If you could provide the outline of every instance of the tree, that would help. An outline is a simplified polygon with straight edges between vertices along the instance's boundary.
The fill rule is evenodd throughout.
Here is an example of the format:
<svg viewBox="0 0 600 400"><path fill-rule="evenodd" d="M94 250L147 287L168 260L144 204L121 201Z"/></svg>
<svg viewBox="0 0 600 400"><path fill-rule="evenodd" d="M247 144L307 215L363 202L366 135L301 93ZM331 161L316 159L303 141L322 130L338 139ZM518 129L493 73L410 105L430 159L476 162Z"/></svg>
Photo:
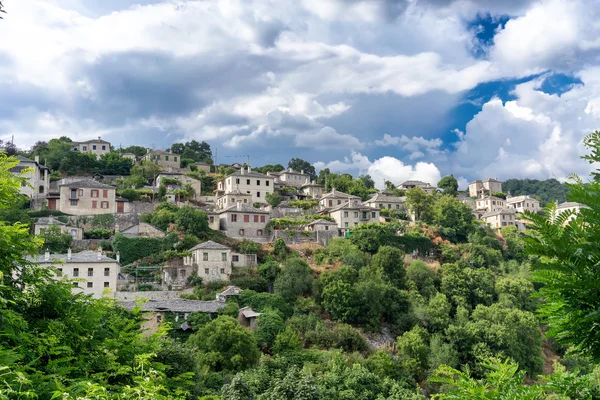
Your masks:
<svg viewBox="0 0 600 400"><path fill-rule="evenodd" d="M267 193L265 197L267 201L271 206L273 208L277 207L281 202L282 201L281 196L277 193Z"/></svg>
<svg viewBox="0 0 600 400"><path fill-rule="evenodd" d="M131 153L135 155L136 157L140 158L144 156L147 152L147 150L144 146L133 145L128 147L124 148L119 151L121 154L126 153Z"/></svg>
<svg viewBox="0 0 600 400"><path fill-rule="evenodd" d="M323 307L331 316L335 320L343 322L353 322L358 312L356 295L351 284L339 280L335 280L324 287L321 294Z"/></svg>
<svg viewBox="0 0 600 400"><path fill-rule="evenodd" d="M403 369L418 377L423 377L426 370L429 353L429 345L428 347L429 336L426 330L422 327L416 326L410 331L405 333L397 339L397 345L399 361Z"/></svg>
<svg viewBox="0 0 600 400"><path fill-rule="evenodd" d="M278 262L274 261L267 261L266 263L259 265L258 270L260 276L268 282L269 286L269 292L273 292L273 284L275 280L281 271L281 269Z"/></svg>
<svg viewBox="0 0 600 400"><path fill-rule="evenodd" d="M412 215L416 221L429 221L430 217L433 200L433 196L426 193L420 188L409 189L406 193L406 206L408 210Z"/></svg>
<svg viewBox="0 0 600 400"><path fill-rule="evenodd" d="M193 160L197 162L204 162L212 164L212 152L209 144L204 141L198 143L196 140L192 140L192 141L184 143L175 143L171 146L171 150L173 153L181 155L181 159L189 159Z"/></svg>
<svg viewBox="0 0 600 400"><path fill-rule="evenodd" d="M404 232L405 228L404 225L394 223L386 224L370 223L368 224L364 224L351 228L350 242L359 248L358 249L367 253L373 254L377 252L381 246L390 246L397 245L399 242L398 232Z"/></svg>
<svg viewBox="0 0 600 400"><path fill-rule="evenodd" d="M444 177L438 182L437 187L443 190L445 194L453 196L456 196L459 185L457 180L453 175L449 175Z"/></svg>
<svg viewBox="0 0 600 400"><path fill-rule="evenodd" d="M361 181L367 189L373 189L375 186L375 182L370 175L366 174L368 175L359 175L357 179Z"/></svg>
<svg viewBox="0 0 600 400"><path fill-rule="evenodd" d="M15 155L19 150L16 145L12 142L0 140L0 152L3 152L7 154L5 155L11 156ZM4 12L1 8L1 2L0 5L0 12Z"/></svg>
<svg viewBox="0 0 600 400"><path fill-rule="evenodd" d="M175 221L177 228L186 233L192 234L198 237L204 236L208 231L208 218L205 212L190 206L182 206L176 213Z"/></svg>
<svg viewBox="0 0 600 400"><path fill-rule="evenodd" d="M449 240L455 242L463 242L467 240L468 235L473 229L473 217L471 208L457 200L452 196L444 194L444 195L436 199L431 209L431 216L432 222L440 228L440 232Z"/></svg>
<svg viewBox="0 0 600 400"><path fill-rule="evenodd" d="M253 171L265 174L268 172L279 172L284 170L285 168L280 164L269 164L261 167L253 167Z"/></svg>
<svg viewBox="0 0 600 400"><path fill-rule="evenodd" d="M233 371L245 369L255 364L259 358L259 351L256 345L256 340L251 332L247 330L239 324L237 320L231 317L222 315L207 324L190 336L189 343L197 348L200 356L201 363L214 371Z"/></svg>
<svg viewBox="0 0 600 400"><path fill-rule="evenodd" d="M262 312L260 316L257 317L257 326L254 333L258 346L266 346L270 349L273 345L278 334L284 330L284 321L280 313L271 309L269 309Z"/></svg>
<svg viewBox="0 0 600 400"><path fill-rule="evenodd" d="M130 171L131 175L138 175L143 177L147 180L154 179L155 177L161 170L159 166L147 160L144 160L138 165L133 166Z"/></svg>
<svg viewBox="0 0 600 400"><path fill-rule="evenodd" d="M288 163L288 168L291 168L296 171L304 171L304 173L310 175L310 179L313 180L317 177L316 172L314 166L309 163L309 162L299 158L292 158Z"/></svg>
<svg viewBox="0 0 600 400"><path fill-rule="evenodd" d="M600 279L597 272L598 258L600 253L600 183L595 180L585 183L578 177L574 177L573 182L568 184L569 190L567 197L569 201L580 203L586 206L576 214L571 211L557 212L555 204L549 208L546 216L534 215L526 211L525 216L530 222L530 227L534 233L525 237L527 253L537 257L533 269L533 279L543 285L540 290L540 294L545 300L539 309L540 314L549 327L548 334L556 338L559 343L574 347L579 351L600 360L600 331L596 328L600 322L600 296ZM583 157L590 162L600 162L600 132L596 131L585 138L584 143L591 153Z"/></svg>
<svg viewBox="0 0 600 400"><path fill-rule="evenodd" d="M400 249L389 246L382 246L373 257L371 264L372 268L383 277L389 280L392 284L398 288L404 288L406 283L405 278L406 272L404 268L404 254Z"/></svg>
<svg viewBox="0 0 600 400"><path fill-rule="evenodd" d="M73 238L70 234L62 232L59 225L51 225L43 231L41 235L44 241L44 249L48 249L52 253L66 253L69 248L70 248Z"/></svg>
<svg viewBox="0 0 600 400"><path fill-rule="evenodd" d="M121 157L119 153L114 152L110 152L102 155L96 164L95 171L96 173L106 175L129 175L133 164L132 160L128 158Z"/></svg>
<svg viewBox="0 0 600 400"><path fill-rule="evenodd" d="M278 294L288 301L293 301L297 296L308 295L311 293L312 289L313 277L310 268L306 262L299 258L295 257L286 260L283 265L283 269L274 282L275 293Z"/></svg>

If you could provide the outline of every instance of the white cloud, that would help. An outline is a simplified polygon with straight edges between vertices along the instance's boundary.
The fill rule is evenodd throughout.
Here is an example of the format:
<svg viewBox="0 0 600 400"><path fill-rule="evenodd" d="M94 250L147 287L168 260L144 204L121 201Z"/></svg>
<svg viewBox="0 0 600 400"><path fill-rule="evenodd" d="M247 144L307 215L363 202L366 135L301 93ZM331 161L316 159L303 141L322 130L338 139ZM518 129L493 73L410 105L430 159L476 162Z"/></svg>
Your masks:
<svg viewBox="0 0 600 400"><path fill-rule="evenodd" d="M377 146L391 146L389 145L397 146L406 151L418 153L422 150L437 152L444 142L440 138L426 139L420 136L414 136L409 138L405 134L399 137L395 137L388 134L384 134L383 139L374 141Z"/></svg>
<svg viewBox="0 0 600 400"><path fill-rule="evenodd" d="M295 137L295 146L299 147L303 147L323 149L335 148L336 149L359 149L363 147L363 144L356 138L354 136L341 134L334 129L328 126L322 128L317 132L309 134L299 135Z"/></svg>

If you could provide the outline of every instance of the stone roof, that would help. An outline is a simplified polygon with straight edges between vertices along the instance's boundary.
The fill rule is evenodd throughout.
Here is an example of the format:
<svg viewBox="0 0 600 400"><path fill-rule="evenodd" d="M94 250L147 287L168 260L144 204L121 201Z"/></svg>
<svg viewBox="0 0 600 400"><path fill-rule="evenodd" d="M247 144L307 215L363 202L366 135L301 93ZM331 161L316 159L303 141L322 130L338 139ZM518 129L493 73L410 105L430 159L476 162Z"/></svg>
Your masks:
<svg viewBox="0 0 600 400"><path fill-rule="evenodd" d="M190 251L201 249L214 249L229 250L230 248L224 245L217 243L213 241L207 241L197 245L190 249Z"/></svg>
<svg viewBox="0 0 600 400"><path fill-rule="evenodd" d="M257 317L261 315L261 313L257 312L256 312L249 306L245 307L244 307L239 310L242 313L245 318L253 318Z"/></svg>
<svg viewBox="0 0 600 400"><path fill-rule="evenodd" d="M88 179L84 180L68 183L58 185L61 187L66 186L64 187L83 188L88 188L111 189L116 189L116 187L100 183L91 179Z"/></svg>
<svg viewBox="0 0 600 400"><path fill-rule="evenodd" d="M41 263L48 263L50 264L55 262L66 263L117 263L117 261L102 254L98 260L98 252L91 250L87 250L76 253L72 253L71 259L67 259L67 254L50 254L50 261L45 261L45 254L38 255L34 257L28 257L27 259L34 262Z"/></svg>
<svg viewBox="0 0 600 400"><path fill-rule="evenodd" d="M352 205L348 202L343 204L336 207L334 207L328 210L328 212L333 212L341 210L351 210L370 211L379 211L379 209L361 204L360 203L356 205Z"/></svg>
<svg viewBox="0 0 600 400"><path fill-rule="evenodd" d="M225 307L226 303L214 301L184 300L183 299L174 299L170 300L151 300L146 302L141 305L141 310L144 312L174 312L189 313L193 312L216 313L221 309ZM136 301L126 301L124 302L118 302L121 306L131 311L136 305Z"/></svg>
<svg viewBox="0 0 600 400"><path fill-rule="evenodd" d="M67 224L55 219L54 217L51 216L47 217L39 217L35 223L37 225L67 225Z"/></svg>
<svg viewBox="0 0 600 400"><path fill-rule="evenodd" d="M502 182L494 178L487 178L482 181L484 182L497 182L502 183Z"/></svg>
<svg viewBox="0 0 600 400"><path fill-rule="evenodd" d="M375 194L372 198L369 199L365 202L384 201L394 202L401 203L405 203L407 197L403 197L395 196L385 193L381 192Z"/></svg>
<svg viewBox="0 0 600 400"><path fill-rule="evenodd" d="M532 200L537 202L538 200L529 196L530 195L520 195L522 196L507 197L506 202L508 203L512 203L519 202L527 200Z"/></svg>
<svg viewBox="0 0 600 400"><path fill-rule="evenodd" d="M565 202L558 204L557 209L565 208L578 207L583 208L587 208L587 206L583 204L575 202Z"/></svg>
<svg viewBox="0 0 600 400"><path fill-rule="evenodd" d="M242 170L238 170L229 175L230 176L241 176L250 177L267 178L274 179L274 177L272 176L268 176L268 175L252 171L249 172L245 169L243 173Z"/></svg>
<svg viewBox="0 0 600 400"><path fill-rule="evenodd" d="M256 208L255 209L253 205L249 204L239 203L237 203L233 205L223 209L216 211L220 214L227 212L236 212L253 213L266 214L270 214L269 211L264 210Z"/></svg>
<svg viewBox="0 0 600 400"><path fill-rule="evenodd" d="M515 215L516 213L514 209L504 209L502 210L498 210L490 212L488 212L482 215L482 218L492 217L493 216L500 215L505 214L503 215L508 215L510 214Z"/></svg>
<svg viewBox="0 0 600 400"><path fill-rule="evenodd" d="M314 182L310 182L308 183L304 183L302 186L302 188L307 187L325 187L322 185Z"/></svg>
<svg viewBox="0 0 600 400"><path fill-rule="evenodd" d="M428 183L416 180L408 180L398 185L401 186L411 185L424 186L432 186Z"/></svg>
<svg viewBox="0 0 600 400"><path fill-rule="evenodd" d="M72 144L78 144L95 143L105 143L110 144L110 142L103 140L100 138L96 138L98 139L93 139L85 141L76 142L72 142Z"/></svg>
<svg viewBox="0 0 600 400"><path fill-rule="evenodd" d="M332 191L323 195L320 199L333 197L334 198L344 198L355 199L359 199L360 197L353 195L348 194L335 190L337 191Z"/></svg>
<svg viewBox="0 0 600 400"><path fill-rule="evenodd" d="M180 156L179 154L173 153L169 151L163 150L150 150L148 151L147 151L146 155L151 154L165 155L169 155Z"/></svg>
<svg viewBox="0 0 600 400"><path fill-rule="evenodd" d="M311 226L319 224L326 225L336 225L336 226L338 225L334 222L323 219L317 219L308 224L307 225L307 226Z"/></svg>
<svg viewBox="0 0 600 400"><path fill-rule="evenodd" d="M49 171L49 168L36 161L20 155L15 155L14 157L23 163L31 163L35 164L41 169L48 169Z"/></svg>

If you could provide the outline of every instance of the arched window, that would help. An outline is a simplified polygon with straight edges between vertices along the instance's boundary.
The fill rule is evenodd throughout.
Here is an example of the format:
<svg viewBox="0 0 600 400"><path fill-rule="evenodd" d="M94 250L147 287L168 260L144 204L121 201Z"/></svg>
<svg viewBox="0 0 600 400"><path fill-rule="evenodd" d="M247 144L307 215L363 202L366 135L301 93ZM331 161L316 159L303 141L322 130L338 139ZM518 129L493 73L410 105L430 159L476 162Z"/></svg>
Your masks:
<svg viewBox="0 0 600 400"><path fill-rule="evenodd" d="M40 185L39 188L39 193L42 194L44 193L44 186Z"/></svg>

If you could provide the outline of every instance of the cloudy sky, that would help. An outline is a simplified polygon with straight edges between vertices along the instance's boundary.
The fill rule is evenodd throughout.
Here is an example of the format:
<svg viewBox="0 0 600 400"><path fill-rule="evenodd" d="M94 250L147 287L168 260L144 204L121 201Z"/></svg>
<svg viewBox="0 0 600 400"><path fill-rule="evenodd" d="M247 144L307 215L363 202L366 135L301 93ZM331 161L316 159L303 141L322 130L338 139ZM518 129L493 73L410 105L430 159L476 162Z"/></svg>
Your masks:
<svg viewBox="0 0 600 400"><path fill-rule="evenodd" d="M463 183L475 178L494 177L564 178L570 173L586 174L591 166L581 161L583 136L600 126L600 12L597 0L221 0L3 0L7 13L0 23L0 139L12 139L21 149L63 134L79 141L101 136L118 147L134 144L163 149L178 140L205 140L218 150L218 162L243 161L248 153L253 164L285 163L297 156L337 172L370 173L381 187L384 178L399 183L407 179L422 179L435 184L440 177L452 173Z"/></svg>

